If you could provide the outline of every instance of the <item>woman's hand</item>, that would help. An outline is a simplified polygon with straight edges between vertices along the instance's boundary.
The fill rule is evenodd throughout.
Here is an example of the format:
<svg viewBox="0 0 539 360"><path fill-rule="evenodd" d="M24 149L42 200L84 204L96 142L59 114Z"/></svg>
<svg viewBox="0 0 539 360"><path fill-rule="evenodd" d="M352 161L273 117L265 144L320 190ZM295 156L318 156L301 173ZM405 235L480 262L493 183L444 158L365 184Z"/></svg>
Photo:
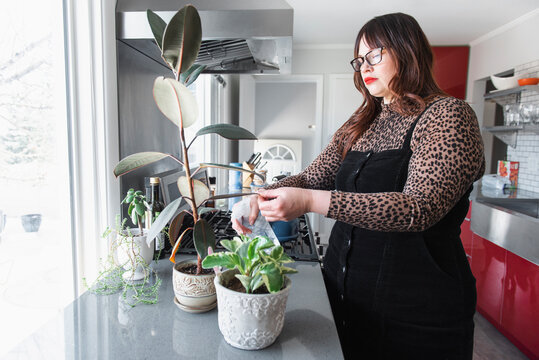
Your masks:
<svg viewBox="0 0 539 360"><path fill-rule="evenodd" d="M257 218L259 213L259 210L257 198L259 196L251 196L250 198L250 202L249 225L253 225ZM239 234L248 234L252 232L250 229L242 225L238 219L232 219L232 228ZM237 202L234 206L234 207L239 204Z"/></svg>
<svg viewBox="0 0 539 360"><path fill-rule="evenodd" d="M269 222L278 221L288 221L296 218L311 210L311 199L313 190L283 187L271 190L259 190L258 203L261 213Z"/></svg>

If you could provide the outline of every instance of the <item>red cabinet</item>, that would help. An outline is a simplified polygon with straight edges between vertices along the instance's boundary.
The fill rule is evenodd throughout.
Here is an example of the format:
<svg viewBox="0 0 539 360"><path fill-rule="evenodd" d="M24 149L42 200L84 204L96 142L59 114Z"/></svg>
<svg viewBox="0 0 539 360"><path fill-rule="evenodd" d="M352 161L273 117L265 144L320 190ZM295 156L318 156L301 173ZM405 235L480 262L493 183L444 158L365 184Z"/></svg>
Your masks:
<svg viewBox="0 0 539 360"><path fill-rule="evenodd" d="M539 359L539 266L532 263L508 251L507 250L506 264L507 268L505 281L501 323L502 329L513 339L510 339L529 357L533 359Z"/></svg>
<svg viewBox="0 0 539 360"><path fill-rule="evenodd" d="M432 47L434 58L433 69L434 77L440 88L452 96L461 99L465 99L466 93L466 87L470 46L434 46Z"/></svg>
<svg viewBox="0 0 539 360"><path fill-rule="evenodd" d="M477 306L479 311L490 321L496 325L500 324L501 320L502 306L506 268L506 250L473 233L472 264L472 271L476 279L477 297Z"/></svg>
<svg viewBox="0 0 539 360"><path fill-rule="evenodd" d="M539 359L539 266L532 263L473 233L472 238L472 259L471 268L476 279L477 295L477 310L495 326L524 353L532 359Z"/></svg>

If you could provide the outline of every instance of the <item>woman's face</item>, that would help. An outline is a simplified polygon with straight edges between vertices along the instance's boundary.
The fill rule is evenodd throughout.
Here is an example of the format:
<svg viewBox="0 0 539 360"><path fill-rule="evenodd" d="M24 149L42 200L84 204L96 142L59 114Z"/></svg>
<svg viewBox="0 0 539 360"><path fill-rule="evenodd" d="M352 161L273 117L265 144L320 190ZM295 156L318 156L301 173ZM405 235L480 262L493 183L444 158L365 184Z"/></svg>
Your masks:
<svg viewBox="0 0 539 360"><path fill-rule="evenodd" d="M389 53L386 49L382 49L382 58L381 62L375 65L370 65L366 60L362 65L360 70L362 79L366 87L371 95L377 97L384 97L384 103L389 103L394 95L389 88L389 83L396 73L396 66L395 62L391 57ZM367 45L364 38L362 38L359 45L358 56L364 56L373 49Z"/></svg>

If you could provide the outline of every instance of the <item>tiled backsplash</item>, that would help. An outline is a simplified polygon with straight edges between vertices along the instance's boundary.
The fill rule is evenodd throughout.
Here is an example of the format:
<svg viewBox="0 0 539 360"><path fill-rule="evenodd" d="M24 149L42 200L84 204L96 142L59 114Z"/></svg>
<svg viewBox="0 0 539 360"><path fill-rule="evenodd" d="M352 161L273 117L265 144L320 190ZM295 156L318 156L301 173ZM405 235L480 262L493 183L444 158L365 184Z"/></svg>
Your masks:
<svg viewBox="0 0 539 360"><path fill-rule="evenodd" d="M533 132L519 131L517 136L517 148L507 147L507 160L520 162L519 175L519 188L528 191L539 192L539 135ZM515 75L520 78L527 77L539 77L539 60L538 60L515 67ZM521 96L521 103L533 103L539 106L539 85L536 91L524 91Z"/></svg>

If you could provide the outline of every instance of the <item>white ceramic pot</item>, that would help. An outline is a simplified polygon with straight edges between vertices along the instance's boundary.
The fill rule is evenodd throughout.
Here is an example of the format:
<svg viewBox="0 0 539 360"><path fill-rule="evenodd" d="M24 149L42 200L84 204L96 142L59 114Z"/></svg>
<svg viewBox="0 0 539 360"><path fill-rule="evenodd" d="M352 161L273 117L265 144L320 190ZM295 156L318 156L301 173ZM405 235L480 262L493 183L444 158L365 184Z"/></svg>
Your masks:
<svg viewBox="0 0 539 360"><path fill-rule="evenodd" d="M152 240L149 246L146 241L146 235L140 236L140 229L135 228L125 231L117 235L118 248L117 249L117 262L126 270L122 276L127 281L136 281L144 279L147 275L147 268L153 258L154 248L154 240Z"/></svg>
<svg viewBox="0 0 539 360"><path fill-rule="evenodd" d="M219 328L226 342L234 347L247 350L255 350L264 348L272 344L281 332L283 327L287 300L291 284L289 279L285 277L285 287L277 293L263 294L249 294L237 292L229 289L222 285L228 283L237 272L230 270L224 272L215 279L218 303L218 320Z"/></svg>
<svg viewBox="0 0 539 360"><path fill-rule="evenodd" d="M214 284L215 274L195 275L184 273L179 270L193 264L197 264L197 260L185 260L174 265L173 270L173 287L175 295L175 304L181 309L188 312L195 313L206 312L216 307L217 303L216 293Z"/></svg>

